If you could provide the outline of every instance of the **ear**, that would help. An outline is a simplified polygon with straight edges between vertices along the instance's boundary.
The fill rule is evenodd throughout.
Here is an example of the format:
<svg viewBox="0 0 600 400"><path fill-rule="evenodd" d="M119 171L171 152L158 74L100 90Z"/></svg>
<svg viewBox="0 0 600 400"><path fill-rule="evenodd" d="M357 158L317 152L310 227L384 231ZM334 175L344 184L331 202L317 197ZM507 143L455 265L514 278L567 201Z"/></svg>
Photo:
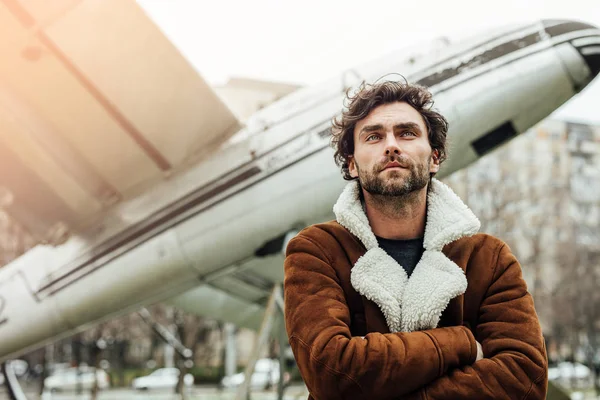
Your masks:
<svg viewBox="0 0 600 400"><path fill-rule="evenodd" d="M433 150L432 153L430 164L430 173L437 173L439 170L440 166L439 155L439 151L437 150Z"/></svg>
<svg viewBox="0 0 600 400"><path fill-rule="evenodd" d="M355 161L353 156L351 155L349 156L348 157L348 169L351 177L355 178L358 177L358 172L357 170Z"/></svg>

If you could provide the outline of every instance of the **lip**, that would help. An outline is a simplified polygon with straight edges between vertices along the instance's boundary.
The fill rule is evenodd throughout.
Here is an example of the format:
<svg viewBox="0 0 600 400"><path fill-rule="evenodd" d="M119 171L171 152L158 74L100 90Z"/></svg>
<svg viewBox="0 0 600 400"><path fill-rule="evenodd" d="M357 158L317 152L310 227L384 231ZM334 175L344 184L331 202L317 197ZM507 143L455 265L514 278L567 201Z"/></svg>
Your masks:
<svg viewBox="0 0 600 400"><path fill-rule="evenodd" d="M392 163L388 163L385 167L384 170L398 168L398 169L402 169L404 168L400 163L396 162L390 162Z"/></svg>

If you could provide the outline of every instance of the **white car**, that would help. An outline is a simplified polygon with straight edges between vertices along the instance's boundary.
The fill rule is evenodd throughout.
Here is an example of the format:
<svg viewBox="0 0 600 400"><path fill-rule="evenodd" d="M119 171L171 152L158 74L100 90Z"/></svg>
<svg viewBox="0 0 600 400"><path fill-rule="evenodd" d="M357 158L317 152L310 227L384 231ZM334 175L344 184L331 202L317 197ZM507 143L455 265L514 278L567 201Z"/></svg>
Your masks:
<svg viewBox="0 0 600 400"><path fill-rule="evenodd" d="M170 388L169 389L175 388L179 377L180 371L176 368L160 368L146 376L135 378L132 383L132 387L137 390L160 389ZM183 380L185 386L192 386L194 382L194 377L190 374L186 374Z"/></svg>
<svg viewBox="0 0 600 400"><path fill-rule="evenodd" d="M255 367L252 377L251 376L250 388L263 390L278 384L280 376L279 365L278 360L269 359L268 357L257 361ZM222 387L227 388L234 388L244 383L245 375L244 371L230 376L224 377L221 382Z"/></svg>
<svg viewBox="0 0 600 400"><path fill-rule="evenodd" d="M79 387L84 390L90 390L94 387L94 382L97 378L98 389L107 389L110 385L109 378L105 371L101 369L97 369L86 367L81 367L79 368L70 368L59 370L55 373L44 380L44 388L50 391L58 391L75 390Z"/></svg>
<svg viewBox="0 0 600 400"><path fill-rule="evenodd" d="M568 380L572 379L581 380L589 379L591 375L591 370L586 366L580 363L561 362L555 367L550 367L548 371L548 376L549 380L554 380L563 379Z"/></svg>

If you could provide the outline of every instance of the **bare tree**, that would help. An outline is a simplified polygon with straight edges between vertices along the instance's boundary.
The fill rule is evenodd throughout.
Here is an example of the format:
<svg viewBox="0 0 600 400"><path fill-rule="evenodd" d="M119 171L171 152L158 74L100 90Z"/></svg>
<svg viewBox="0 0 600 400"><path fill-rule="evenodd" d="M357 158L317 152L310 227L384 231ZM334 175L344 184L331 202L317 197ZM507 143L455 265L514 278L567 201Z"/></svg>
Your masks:
<svg viewBox="0 0 600 400"><path fill-rule="evenodd" d="M187 357L183 357L179 354L177 354L177 364L180 372L175 391L181 395L183 400L185 394L184 385L185 376L188 372L193 363L194 350L196 347L198 335L204 324L205 319L195 315L185 313L180 310L176 310L174 317L175 317L175 324L177 328L177 335L183 344L188 349L192 349L192 353Z"/></svg>

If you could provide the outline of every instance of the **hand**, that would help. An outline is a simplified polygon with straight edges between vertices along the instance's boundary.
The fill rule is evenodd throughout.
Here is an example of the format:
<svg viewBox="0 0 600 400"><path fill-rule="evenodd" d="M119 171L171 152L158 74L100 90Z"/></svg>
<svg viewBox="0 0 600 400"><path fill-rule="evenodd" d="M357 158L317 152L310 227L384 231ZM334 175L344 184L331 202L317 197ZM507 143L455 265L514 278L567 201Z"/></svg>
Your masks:
<svg viewBox="0 0 600 400"><path fill-rule="evenodd" d="M476 342L477 346L477 352L476 361L478 361L484 358L484 356L481 344L478 341Z"/></svg>

